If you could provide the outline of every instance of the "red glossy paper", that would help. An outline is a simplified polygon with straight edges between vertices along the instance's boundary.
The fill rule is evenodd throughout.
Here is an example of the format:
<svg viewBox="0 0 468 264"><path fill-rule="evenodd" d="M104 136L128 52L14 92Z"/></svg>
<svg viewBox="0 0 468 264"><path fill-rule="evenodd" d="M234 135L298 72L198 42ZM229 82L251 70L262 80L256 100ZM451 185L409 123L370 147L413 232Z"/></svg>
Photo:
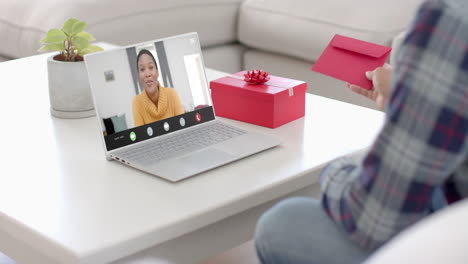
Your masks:
<svg viewBox="0 0 468 264"><path fill-rule="evenodd" d="M343 36L336 34L312 68L312 70L362 87L368 89L372 89L372 82L367 79L364 72L372 70L383 65L390 54L391 48L384 46L356 39Z"/></svg>

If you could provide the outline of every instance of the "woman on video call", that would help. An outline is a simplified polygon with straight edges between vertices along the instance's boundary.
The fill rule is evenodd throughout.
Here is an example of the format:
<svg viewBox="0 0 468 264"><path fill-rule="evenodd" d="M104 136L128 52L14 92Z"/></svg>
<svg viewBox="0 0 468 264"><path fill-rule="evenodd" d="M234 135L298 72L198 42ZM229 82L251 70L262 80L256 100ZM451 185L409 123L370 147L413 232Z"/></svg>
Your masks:
<svg viewBox="0 0 468 264"><path fill-rule="evenodd" d="M158 81L159 74L158 71L158 66L154 57L151 52L143 48L138 54L137 59L137 68L141 82L145 90L133 98L133 112L135 127L154 122L163 119L179 115L184 113L182 105L175 89L163 87Z"/></svg>

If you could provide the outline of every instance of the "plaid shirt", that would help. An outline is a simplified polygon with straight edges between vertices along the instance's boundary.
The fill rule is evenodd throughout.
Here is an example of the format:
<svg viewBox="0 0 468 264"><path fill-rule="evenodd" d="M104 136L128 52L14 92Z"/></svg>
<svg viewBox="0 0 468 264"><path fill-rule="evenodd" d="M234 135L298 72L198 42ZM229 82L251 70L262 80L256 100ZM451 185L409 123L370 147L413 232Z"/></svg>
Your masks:
<svg viewBox="0 0 468 264"><path fill-rule="evenodd" d="M364 159L357 161L344 157L333 162L321 173L322 205L329 216L350 234L351 239L363 247L372 250L380 246L403 229L428 215L431 210L431 199L435 189L442 189L450 203L468 196L468 38L468 0L452 0L438 1L434 0L422 4L397 56L393 77L392 92L386 111L387 115L384 126Z"/></svg>

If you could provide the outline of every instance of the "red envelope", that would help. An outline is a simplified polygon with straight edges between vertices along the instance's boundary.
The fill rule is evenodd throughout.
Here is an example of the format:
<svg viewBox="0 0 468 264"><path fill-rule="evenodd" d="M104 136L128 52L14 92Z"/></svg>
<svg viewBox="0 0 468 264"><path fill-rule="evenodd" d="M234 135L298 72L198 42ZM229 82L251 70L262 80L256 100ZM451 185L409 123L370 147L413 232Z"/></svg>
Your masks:
<svg viewBox="0 0 468 264"><path fill-rule="evenodd" d="M391 49L392 48L384 46L336 34L331 41L312 68L312 70L359 86L363 88L370 89L372 88L372 82L365 77L365 72L372 70L383 65L390 53Z"/></svg>

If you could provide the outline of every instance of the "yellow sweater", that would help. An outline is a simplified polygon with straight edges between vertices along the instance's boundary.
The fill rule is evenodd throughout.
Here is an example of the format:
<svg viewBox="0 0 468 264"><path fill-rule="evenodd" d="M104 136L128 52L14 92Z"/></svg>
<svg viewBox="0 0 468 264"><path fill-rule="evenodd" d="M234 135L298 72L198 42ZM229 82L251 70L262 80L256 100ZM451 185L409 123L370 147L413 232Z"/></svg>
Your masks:
<svg viewBox="0 0 468 264"><path fill-rule="evenodd" d="M171 88L166 88L160 85L159 86L159 96L157 105L153 103L145 91L134 97L133 102L133 114L135 127L154 122L163 119L179 115L184 113L182 105L175 89Z"/></svg>

